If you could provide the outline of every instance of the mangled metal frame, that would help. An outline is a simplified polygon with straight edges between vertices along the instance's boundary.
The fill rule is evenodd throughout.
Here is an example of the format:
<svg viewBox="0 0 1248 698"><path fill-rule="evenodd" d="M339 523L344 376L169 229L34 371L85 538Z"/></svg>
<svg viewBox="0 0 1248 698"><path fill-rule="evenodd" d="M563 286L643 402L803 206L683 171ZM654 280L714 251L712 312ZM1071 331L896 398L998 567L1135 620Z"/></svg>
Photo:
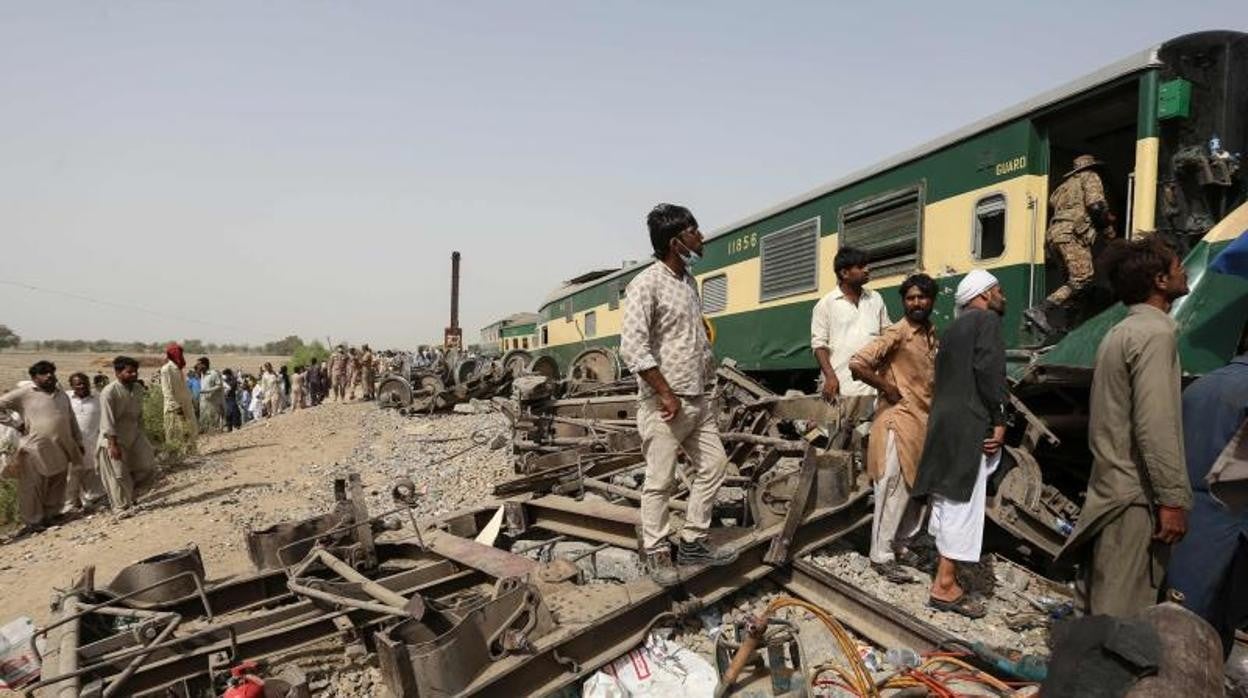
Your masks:
<svg viewBox="0 0 1248 698"><path fill-rule="evenodd" d="M686 617L762 578L795 569L793 561L870 523L871 512L854 435L860 407L850 400L835 407L816 397L777 397L729 365L719 371L720 422L731 463L726 485L740 489L737 498L716 505L713 538L739 552L735 561L723 567L681 568L680 584L664 589L642 575L612 584L587 581L573 559L557 559L550 553L559 543L581 543L591 561L611 548L639 555L640 445L633 422L636 398L621 381L556 390L533 382L515 403L501 405L513 422L517 477L495 488L496 502L431 521L417 521L411 513L418 496L410 482L400 481L391 490L397 508L379 515L369 513L357 475L336 482L329 513L248 533L246 542L257 573L216 583L207 581L197 550L181 551L126 568L108 586L96 588L90 570L56 598L39 695L70 696L143 695L200 696L239 662L279 660L291 651L334 639L375 653L384 682L396 696L545 695L578 681L640 643L655 626ZM670 503L675 518L684 516L686 491L679 490ZM289 696L307 689L294 681Z"/></svg>
<svg viewBox="0 0 1248 698"><path fill-rule="evenodd" d="M199 570L186 570L155 582L156 588L192 581L193 593L151 597L138 609L132 596L120 595L85 578L58 597L39 695L199 695L225 670L243 660L263 660L335 636L376 649L386 684L399 696L544 693L580 679L642 640L656 619L687 614L722 598L773 570L762 558L784 525L720 530L741 551L737 562L726 568L694 569L678 588L662 589L643 576L624 585L578 584L575 578L545 574L550 565L474 540L497 510L483 507L422 526L423 546L414 537L395 543L373 542L378 565L361 570L329 552L321 543L344 543L327 535L298 565L215 584L205 582ZM498 541L510 545L522 537L568 536L565 519L551 513L575 509L581 540L636 546L635 539L621 540L622 524L635 520L636 508L548 495L507 500L507 528ZM870 521L865 496L833 499L840 463L827 460L821 473L827 495L814 498L792 540L794 552L823 545ZM101 619L134 618L138 624L101 626Z"/></svg>
<svg viewBox="0 0 1248 698"><path fill-rule="evenodd" d="M397 509L371 516L358 476L335 482L332 509L324 515L249 532L246 543L257 573L216 583L208 582L197 550L181 551L126 568L108 585L97 588L89 570L55 599L42 680L32 691L55 696L198 695L239 661L271 659L307 645L335 638L376 651L386 684L399 696L545 693L577 681L642 641L654 624L692 613L769 574L793 556L823 546L870 521L866 495L856 485L854 458L840 450L817 455L809 442L780 427L778 401L766 399L747 410L752 425L764 413L769 427L741 432L730 483L745 488L739 504L716 514L736 525L715 529L716 538L740 551L736 562L723 568L692 568L675 588L660 588L643 575L622 584L586 583L566 561L543 562L557 541L585 541L591 557L610 547L638 552L639 482L610 478L638 468L642 461L627 423L635 396L601 394L601 387L581 387L597 394L543 400L544 420L526 405L525 420L517 423L518 444L533 427L549 431L541 461L501 488L498 505L472 509L435 521L416 522L410 515L414 494L401 482L393 490ZM801 455L801 466L782 476L775 473L783 456ZM407 533L396 542L377 541L376 535L403 527ZM678 518L686 507L679 492L672 505ZM753 501L768 501L770 514L757 509ZM589 491L613 501L582 496Z"/></svg>

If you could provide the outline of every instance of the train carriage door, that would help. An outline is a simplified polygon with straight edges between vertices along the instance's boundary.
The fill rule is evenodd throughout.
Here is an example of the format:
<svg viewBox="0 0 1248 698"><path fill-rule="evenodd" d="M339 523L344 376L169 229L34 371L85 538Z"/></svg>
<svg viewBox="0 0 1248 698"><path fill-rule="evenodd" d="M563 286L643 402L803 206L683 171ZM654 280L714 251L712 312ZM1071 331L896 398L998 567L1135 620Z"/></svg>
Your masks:
<svg viewBox="0 0 1248 698"><path fill-rule="evenodd" d="M1134 77L1082 94L1037 117L1035 123L1048 149L1048 196L1075 170L1074 159L1082 155L1093 155L1098 162L1092 169L1100 176L1115 229L1120 235L1128 224L1138 165L1151 166L1155 178L1155 156L1149 163L1137 163L1140 108L1140 81ZM1072 327L1111 303L1107 287L1097 278L1090 289L1085 290L1065 320L1067 326ZM1046 248L1045 282L1036 302L1062 285L1065 275L1063 261ZM1107 243L1103 236L1098 236L1093 248L1094 259ZM1042 239L1049 225L1049 220L1041 220L1038 231ZM1052 219L1054 212L1045 205L1048 219Z"/></svg>

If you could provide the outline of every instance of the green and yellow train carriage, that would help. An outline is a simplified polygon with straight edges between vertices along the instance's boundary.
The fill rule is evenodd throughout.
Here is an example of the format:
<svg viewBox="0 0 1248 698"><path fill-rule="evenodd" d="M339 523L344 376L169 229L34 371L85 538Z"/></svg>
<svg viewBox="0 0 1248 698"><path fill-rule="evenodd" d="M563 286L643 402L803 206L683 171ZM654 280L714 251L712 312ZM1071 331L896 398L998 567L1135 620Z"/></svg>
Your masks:
<svg viewBox="0 0 1248 698"><path fill-rule="evenodd" d="M533 348L536 342L537 323L522 323L504 326L500 331L499 348L500 352L504 354L511 351L528 351Z"/></svg>
<svg viewBox="0 0 1248 698"><path fill-rule="evenodd" d="M1047 199L1077 155L1088 151L1105 162L1101 172L1113 214L1130 235L1156 231L1207 260L1207 246L1225 244L1233 234L1204 241L1205 233L1245 199L1245 185L1233 154L1248 151L1248 34L1218 30L1175 38L908 152L794 198L714 232L706 242L704 259L694 270L714 337L715 352L776 386L809 387L816 370L807 332L812 306L834 287L833 259L839 244L852 245L869 253L873 288L882 291L894 319L902 314L895 289L907 274L920 269L937 278L943 290L934 315L939 326L952 318L952 289L971 268L989 268L1001 281L1010 303L1005 320L1007 344L1018 349L1033 343L1021 311L1040 302L1061 280L1061 272L1046 256ZM624 288L644 267L644 262L609 273L587 275L554 292L541 307L535 354L545 373L568 375L587 356L602 365L602 355L618 344ZM1238 307L1237 321L1202 328L1202 370L1230 357L1243 324L1244 309L1241 296L1212 301ZM1077 351L1065 355L1088 367L1091 356ZM1094 293L1088 297L1089 316L1099 309Z"/></svg>

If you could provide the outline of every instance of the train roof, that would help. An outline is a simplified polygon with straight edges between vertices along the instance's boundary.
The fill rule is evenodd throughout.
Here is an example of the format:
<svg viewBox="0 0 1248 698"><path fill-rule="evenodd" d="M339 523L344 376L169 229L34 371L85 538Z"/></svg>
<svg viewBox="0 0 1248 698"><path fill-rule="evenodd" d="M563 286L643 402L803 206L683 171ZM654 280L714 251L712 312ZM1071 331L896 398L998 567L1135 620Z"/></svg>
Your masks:
<svg viewBox="0 0 1248 698"><path fill-rule="evenodd" d="M1160 55L1164 48L1173 43L1219 35L1245 35L1241 32L1227 31L1207 31L1182 35L1126 57L1093 72L1016 104L947 134L877 163L844 176L744 218L716 229L706 238L710 240L763 220L825 195L941 150L982 133L1060 103L1094 88L1111 83L1136 73L1163 65ZM636 270L638 266L630 266L583 284L563 287L551 293L543 302L543 307L574 294L583 289L627 272Z"/></svg>

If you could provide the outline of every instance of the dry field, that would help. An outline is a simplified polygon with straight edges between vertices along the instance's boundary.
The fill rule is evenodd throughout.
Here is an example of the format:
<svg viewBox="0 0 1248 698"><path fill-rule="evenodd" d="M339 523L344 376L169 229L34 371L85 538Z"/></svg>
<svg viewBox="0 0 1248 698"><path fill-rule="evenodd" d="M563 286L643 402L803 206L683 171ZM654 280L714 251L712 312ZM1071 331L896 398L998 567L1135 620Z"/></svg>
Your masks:
<svg viewBox="0 0 1248 698"><path fill-rule="evenodd" d="M34 362L44 359L51 361L57 366L58 379L63 387L67 387L69 374L81 371L92 377L97 372L102 372L111 379L113 374L111 363L116 354L91 352L77 353L35 352L6 350L0 353L0 391L6 391L14 387L18 381L28 379L28 369ZM210 354L208 357L216 369L232 368L256 374L265 361L270 361L277 367L290 357L269 356L254 354ZM156 372L164 360L162 356L141 355L134 357L141 360L141 377L146 381ZM199 357L195 355L187 355L188 363L192 363Z"/></svg>

